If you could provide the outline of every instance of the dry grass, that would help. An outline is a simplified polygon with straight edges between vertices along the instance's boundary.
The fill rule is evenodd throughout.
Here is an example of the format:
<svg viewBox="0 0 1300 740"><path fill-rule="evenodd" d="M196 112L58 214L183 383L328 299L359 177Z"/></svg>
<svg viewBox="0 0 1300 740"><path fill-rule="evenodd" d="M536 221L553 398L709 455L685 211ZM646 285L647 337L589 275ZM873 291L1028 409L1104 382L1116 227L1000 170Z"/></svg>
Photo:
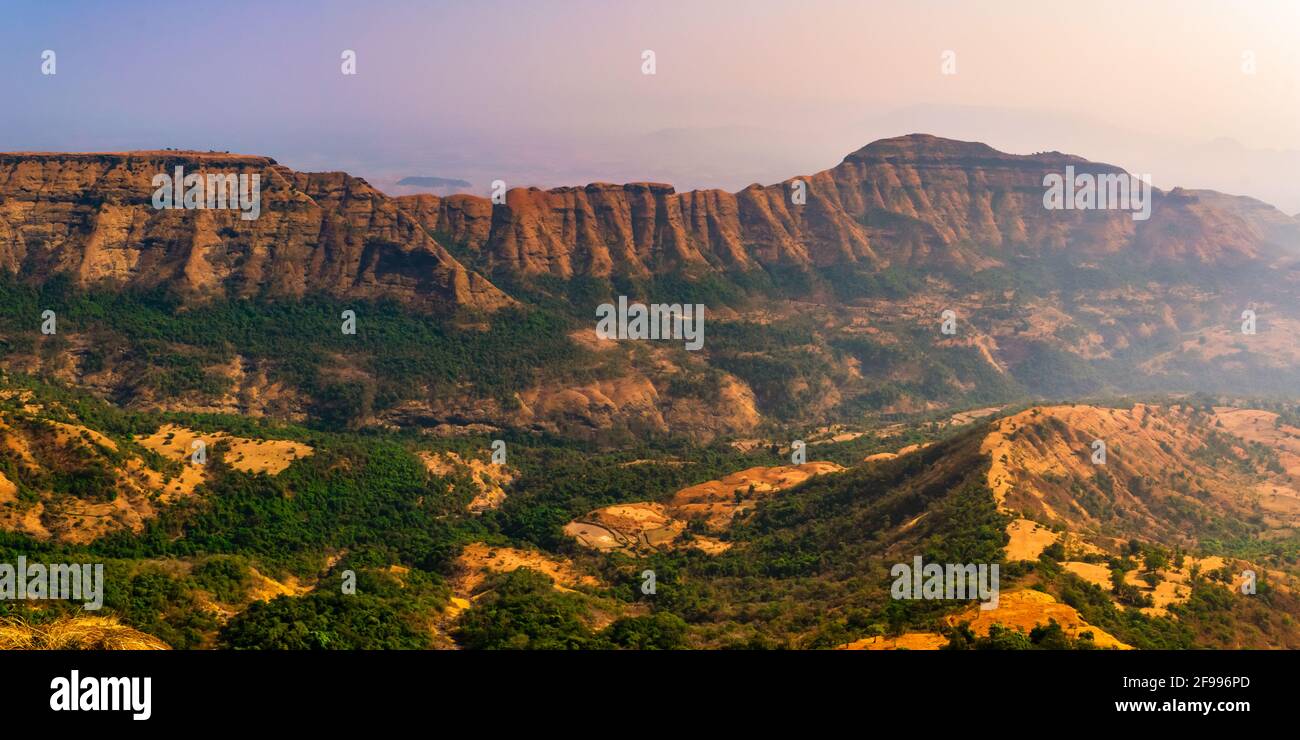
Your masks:
<svg viewBox="0 0 1300 740"><path fill-rule="evenodd" d="M1021 518L1011 521L1005 529L1010 539L1005 549L1007 561L1027 560L1031 561L1037 560L1044 550L1058 540L1059 535L1050 529L1032 521Z"/></svg>
<svg viewBox="0 0 1300 740"><path fill-rule="evenodd" d="M718 554L728 549L730 544L714 537L698 535L682 539L690 520L702 521L712 532L722 532L751 513L760 501L796 486L815 476L844 471L843 467L835 463L817 461L795 466L755 467L679 490L666 504L643 502L612 505L595 510L567 524L563 531L584 547L604 551L692 547L709 554Z"/></svg>
<svg viewBox="0 0 1300 740"><path fill-rule="evenodd" d="M224 459L232 468L249 473L263 473L273 476L283 472L293 461L310 456L315 451L308 445L294 441L271 439L249 439L230 435L224 432L202 433L174 424L162 425L153 435L136 435L136 441L151 450L171 459L186 463L190 460L193 440L203 440L210 444L222 441L226 442L228 449ZM185 480L180 483L191 490L204 479L201 473L194 480ZM191 466L187 466L186 470L197 470Z"/></svg>
<svg viewBox="0 0 1300 740"><path fill-rule="evenodd" d="M142 529L145 521L155 516L160 506L167 504L180 495L165 488L163 475L149 468L138 456L126 455L121 458L111 456L118 448L113 440L89 428L41 418L23 418L6 413L0 415L0 445L15 464L17 472L28 479L66 464L88 461L97 464L111 475L102 499L90 500L46 490L37 490L37 501L18 502L16 482L7 478L0 480L0 529L27 534L37 539L84 544L108 533L125 529L136 533Z"/></svg>
<svg viewBox="0 0 1300 740"><path fill-rule="evenodd" d="M516 471L504 465L499 465L472 458L463 459L454 452L439 453L426 451L419 451L418 455L430 473L440 476L464 475L470 479L474 494L472 501L468 504L467 509L470 513L480 514L487 510L499 508L507 496L505 488L513 482L516 476Z"/></svg>
<svg viewBox="0 0 1300 740"><path fill-rule="evenodd" d="M0 619L0 650L163 650L170 649L168 645L157 638L121 624L114 617L81 616L61 618L46 624L30 624L18 619Z"/></svg>
<svg viewBox="0 0 1300 740"><path fill-rule="evenodd" d="M882 452L869 455L864 458L862 462L873 462L894 459L931 446L932 442L925 442L927 443L911 444L899 449L897 452Z"/></svg>
<svg viewBox="0 0 1300 740"><path fill-rule="evenodd" d="M1277 417L1263 412L1220 409L1214 418L1193 412L1184 405L1158 406L1137 403L1130 409L1080 405L1037 407L999 420L982 444L981 451L991 459L987 480L1001 511L1045 523L1061 523L1080 533L1099 535L1108 517L1094 506L1087 508L1080 489L1094 493L1094 503L1102 502L1123 514L1123 535L1152 539L1184 537L1192 533L1169 521L1165 511L1174 500L1220 515L1241 518L1262 514L1268 530L1290 530L1300 513L1300 496L1286 472L1272 471L1247 454L1245 442L1228 448L1228 464L1213 461L1201 451L1218 448L1216 432L1252 439L1274 450L1284 468L1292 462L1300 473L1300 458L1286 448L1293 442L1300 451L1300 430L1274 426ZM1104 467L1091 463L1093 441L1104 440L1109 454ZM1103 487L1097 478L1101 471L1114 483ZM1181 480L1174 481L1170 471L1177 471ZM1145 483L1146 491L1134 483Z"/></svg>
<svg viewBox="0 0 1300 740"><path fill-rule="evenodd" d="M996 625L1028 632L1038 625L1046 625L1052 620L1057 621L1068 636L1077 639L1083 632L1091 632L1097 648L1132 649L1108 633L1084 621L1074 608L1058 602L1048 594L1031 590L1021 590L1002 594L998 608L986 611L974 606L944 619L950 626L967 621L973 633L979 636L988 636L991 626ZM939 633L925 632L911 632L895 637L871 637L843 645L838 649L859 650L936 650L945 646L949 640Z"/></svg>
<svg viewBox="0 0 1300 740"><path fill-rule="evenodd" d="M501 546L493 546L477 541L466 546L456 561L457 573L452 582L454 594L462 598L473 598L491 573L506 573L522 568L528 568L544 574L552 579L557 590L570 591L579 586L598 587L601 583L595 578L579 571L569 559L537 551Z"/></svg>
<svg viewBox="0 0 1300 740"><path fill-rule="evenodd" d="M1067 571L1108 592L1111 588L1111 569L1105 565L1076 561L1067 561L1060 564Z"/></svg>
<svg viewBox="0 0 1300 740"><path fill-rule="evenodd" d="M794 487L817 475L844 471L843 466L830 462L817 461L795 466L755 467L740 471L716 480L709 481L680 490L671 499L668 506L670 514L683 520L702 519L711 530L722 531L730 527L733 521L750 513L762 499Z"/></svg>
<svg viewBox="0 0 1300 740"><path fill-rule="evenodd" d="M1028 632L1038 625L1046 625L1053 619L1058 622L1066 634L1076 639L1084 632L1092 632L1096 646L1103 648L1132 649L1112 635L1084 621L1074 607L1058 602L1051 595L1033 590L1018 590L1000 595L998 608L986 611L976 607L969 608L965 612L947 618L948 623L954 625L967 620L973 632L978 635L987 635L990 627L995 624Z"/></svg>
<svg viewBox="0 0 1300 740"><path fill-rule="evenodd" d="M941 634L922 632L914 632L892 637L878 636L861 639L835 648L842 650L865 650L869 651L892 650L939 650L948 644L949 640Z"/></svg>

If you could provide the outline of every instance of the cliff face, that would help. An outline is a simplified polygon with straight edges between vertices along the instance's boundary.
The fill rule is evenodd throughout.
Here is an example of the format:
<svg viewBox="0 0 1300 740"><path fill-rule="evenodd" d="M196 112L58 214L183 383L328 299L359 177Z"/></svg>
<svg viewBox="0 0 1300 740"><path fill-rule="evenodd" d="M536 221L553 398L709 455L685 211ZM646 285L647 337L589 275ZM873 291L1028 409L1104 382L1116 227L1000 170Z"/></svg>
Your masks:
<svg viewBox="0 0 1300 740"><path fill-rule="evenodd" d="M1129 367L1134 389L1169 388L1276 394L1296 384L1294 343L1300 233L1290 218L1252 200L1196 191L1155 192L1149 220L1134 220L1129 210L1050 210L1044 207L1045 175L1075 173L1117 175L1120 169L1056 153L1014 157L981 145L913 135L873 143L826 171L768 186L677 193L667 185L644 183L509 191L502 205L471 195L389 197L345 173L298 173L264 157L173 151L100 154L0 154L0 269L33 283L64 274L81 286L163 287L200 300L219 295L293 297L322 292L346 299L394 298L417 310L469 309L488 312L515 304L491 280L514 285L518 277L632 277L785 267L851 272L894 266L967 271L1063 254L1075 266L1123 254L1135 280L1093 279L1105 288L970 288L960 280L932 280L906 295L855 295L853 305L819 312L816 332L804 330L809 301L753 299L754 311L710 304L710 322L770 321L775 331L707 345L699 354L674 346L596 342L589 323L567 334L573 352L550 353L507 330L475 350L467 332L429 362L403 344L315 353L319 339L286 333L285 357L314 356L315 377L305 380L259 343L232 344L229 354L193 345L182 327L168 340L169 365L138 356L136 334L104 317L85 316L53 338L33 337L31 317L0 316L0 367L16 372L55 377L141 408L233 413L450 430L512 427L598 440L681 433L701 439L752 434L769 420L821 422L867 408L894 414L1032 395L1092 394ZM187 174L260 176L259 218L246 221L239 210L155 209L153 178L179 167ZM1272 270L1218 271L1224 279L1183 290L1186 270L1162 271L1164 261L1220 267L1249 262ZM512 374L509 396L468 381L472 362ZM963 337L945 340L918 335L949 307L961 318ZM1235 323L1245 305L1257 309L1263 325L1246 350ZM557 359L554 363L520 361L516 351ZM786 346L786 327L798 327L799 347Z"/></svg>
<svg viewBox="0 0 1300 740"><path fill-rule="evenodd" d="M455 306L491 310L507 305L511 300L482 277L463 267L392 199L346 173L298 173L263 157L187 152L138 152L118 154L0 154L0 266L12 272L38 276L65 273L82 285L105 283L144 288L163 285L200 297L232 290L238 295L300 296L311 291L363 298L389 296L420 306ZM178 165L188 174L260 175L259 218L244 221L239 210L160 210L153 207L154 175L173 174Z"/></svg>
<svg viewBox="0 0 1300 740"><path fill-rule="evenodd" d="M427 194L397 198L431 232L442 234L476 253L489 274L550 275L635 276L678 271L696 273L717 269L749 269L772 264L829 265L845 261L877 263L863 228L831 200L809 193L807 205L791 206L788 184L763 187L755 185L735 194L713 189L676 194L671 186L651 183L616 185L598 183L579 188L509 190L504 205L494 208L487 199L464 195L441 198Z"/></svg>
<svg viewBox="0 0 1300 740"><path fill-rule="evenodd" d="M295 296L314 291L361 298L394 297L416 307L502 308L512 301L489 281L491 276L628 277L777 266L946 267L973 270L999 265L1013 255L1041 256L1059 252L1081 261L1123 253L1148 261L1171 260L1217 265L1256 258L1276 240L1256 219L1221 196L1190 191L1155 192L1150 220L1135 221L1128 210L1048 210L1043 206L1044 176L1072 166L1078 173L1119 174L1121 169L1062 154L1008 155L981 144L916 135L874 142L827 171L734 193L712 190L677 193L670 186L652 183L510 190L503 205L470 195L388 197L347 173L297 173L264 157L192 152L0 155L0 268L27 275L71 274L79 284L106 282L143 288L163 284L197 296L216 294ZM172 172L179 164L187 173L260 174L262 203L259 219L245 220L232 210L156 210L151 203L153 175ZM805 203L793 202L799 189L806 193ZM472 269L448 252L452 245Z"/></svg>
<svg viewBox="0 0 1300 740"><path fill-rule="evenodd" d="M750 265L736 232L735 197L721 192L698 193L700 206L683 209L682 200L669 185L646 183L615 185L599 183L581 187L559 188L547 191L531 188L508 191L505 204L494 209L489 200L461 194L444 198L428 195L406 196L398 199L428 230L442 234L478 254L492 270L524 275L547 274L568 277L578 275L605 277L616 274L639 275L680 270L708 270L715 259L724 265ZM710 220L728 206L717 206L716 199L729 199L731 217L721 224L732 233L712 234ZM715 203L705 202L713 195Z"/></svg>
<svg viewBox="0 0 1300 740"><path fill-rule="evenodd" d="M1266 241L1278 247L1283 254L1300 254L1300 217L1291 217L1274 207L1250 197L1229 195L1207 190L1176 190L1175 193L1181 194L1195 202L1209 206L1219 212L1228 212L1241 218Z"/></svg>
<svg viewBox="0 0 1300 740"><path fill-rule="evenodd" d="M987 268L1014 254L1066 253L1085 260L1128 252L1141 260L1185 260L1214 264L1258 257L1265 238L1239 214L1188 191L1154 191L1150 220L1133 220L1131 210L1048 210L1043 206L1044 176L1073 167L1077 174L1118 175L1122 169L1055 152L1025 156L1004 154L985 145L914 135L876 142L852 154L835 168L767 187L754 185L734 194L713 190L674 193L669 186L643 183L624 185L593 184L584 188L512 189L501 207L475 196L406 196L398 199L429 231L441 234L470 250L487 273L611 276L686 270L746 268L780 264L826 267L840 265ZM796 205L792 196L797 186L806 190L806 203Z"/></svg>

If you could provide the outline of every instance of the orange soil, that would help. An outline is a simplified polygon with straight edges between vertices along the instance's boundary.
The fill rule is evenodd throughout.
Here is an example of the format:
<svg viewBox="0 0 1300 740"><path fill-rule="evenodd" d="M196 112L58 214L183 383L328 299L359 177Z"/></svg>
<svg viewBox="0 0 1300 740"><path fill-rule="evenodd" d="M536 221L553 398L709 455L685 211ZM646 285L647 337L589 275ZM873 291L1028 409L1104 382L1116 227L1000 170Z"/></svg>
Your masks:
<svg viewBox="0 0 1300 740"><path fill-rule="evenodd" d="M564 532L586 547L604 551L646 549L680 546L693 547L710 554L717 554L729 548L730 544L713 537L698 535L682 538L689 520L698 520L714 532L725 531L735 520L751 513L760 500L801 484L813 476L845 470L842 466L828 462L812 462L797 466L755 467L679 490L666 504L646 502L614 505L595 510L565 526Z"/></svg>
<svg viewBox="0 0 1300 740"><path fill-rule="evenodd" d="M418 455L425 464L430 473L440 476L463 475L469 477L472 483L474 495L467 508L470 513L479 514L485 511L498 508L507 499L505 488L513 482L516 474L514 470L505 466L477 459L463 459L454 452L436 453L422 450Z"/></svg>

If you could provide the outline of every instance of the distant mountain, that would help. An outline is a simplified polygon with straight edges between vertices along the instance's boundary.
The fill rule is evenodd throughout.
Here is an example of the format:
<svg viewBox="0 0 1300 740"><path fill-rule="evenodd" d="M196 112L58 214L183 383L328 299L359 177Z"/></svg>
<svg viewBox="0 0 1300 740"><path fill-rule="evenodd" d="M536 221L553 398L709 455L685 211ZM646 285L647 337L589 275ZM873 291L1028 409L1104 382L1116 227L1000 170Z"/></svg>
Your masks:
<svg viewBox="0 0 1300 740"><path fill-rule="evenodd" d="M1026 152L1053 149L1087 155L1094 160L1114 163L1133 171L1152 173L1156 186L1167 188L1177 186L1253 196L1291 213L1300 206L1300 190L1295 185L1294 174L1300 167L1300 149L1254 148L1229 138L1177 137L1145 130L1143 121L1132 120L1116 125L1105 117L1067 110L975 105L924 104L901 108L857 121L850 127L839 126L820 133L819 139L851 147L866 135L874 139L902 131L943 131L952 138L985 142L1004 151Z"/></svg>
<svg viewBox="0 0 1300 740"><path fill-rule="evenodd" d="M1170 261L1204 265L1235 264L1268 256L1273 242L1292 239L1291 225L1207 191L1156 191L1150 221L1135 221L1122 210L1049 210L1043 207L1044 177L1071 167L1084 174L1121 174L1117 168L1058 153L1019 156L1000 153L985 145L916 135L877 141L851 154L833 169L733 193L711 190L676 193L670 185L649 183L510 190L501 206L474 195L389 197L345 173L299 174L264 157L171 151L110 154L0 154L0 254L7 269L35 277L66 272L82 284L104 280L136 286L166 285L191 295L262 292L285 295L320 292L361 297L392 296L415 305L496 309L511 302L489 280L543 275L609 277L783 268L812 269L851 264L874 271L890 267L982 269L1004 265L1012 256L1064 254L1076 261L1121 255L1143 262ZM235 211L154 210L151 178L179 166L190 172L261 173L266 203L257 221L242 221ZM806 188L806 204L795 203L794 188ZM405 182L449 182L442 178L406 178ZM446 247L473 263L470 271Z"/></svg>
<svg viewBox="0 0 1300 740"><path fill-rule="evenodd" d="M1300 254L1300 218L1291 217L1271 205L1250 197L1230 195L1206 190L1187 190L1186 193L1219 210L1231 213L1241 218L1264 239L1293 253Z"/></svg>
<svg viewBox="0 0 1300 740"><path fill-rule="evenodd" d="M879 141L857 151L830 170L768 186L753 185L737 193L709 190L677 193L668 185L645 183L510 191L501 207L475 196L409 196L398 199L430 230L459 244L487 274L630 276L677 271L744 270L775 266L818 267L851 264L880 269L888 266L982 268L1003 264L1009 255L1067 253L1080 259L1125 254L1146 262L1168 260L1214 265L1260 257L1265 244L1237 214L1210 207L1181 191L1157 191L1150 221L1133 221L1127 211L1051 211L1042 207L1043 177L1071 166L1079 172L1120 174L1120 169L1057 153L1022 156L1003 154L981 144L915 135ZM790 194L798 181L807 187L807 205L795 206Z"/></svg>
<svg viewBox="0 0 1300 740"><path fill-rule="evenodd" d="M409 176L401 179L396 184L400 186L413 186L431 188L467 188L472 186L472 183L462 179L436 177L432 176Z"/></svg>

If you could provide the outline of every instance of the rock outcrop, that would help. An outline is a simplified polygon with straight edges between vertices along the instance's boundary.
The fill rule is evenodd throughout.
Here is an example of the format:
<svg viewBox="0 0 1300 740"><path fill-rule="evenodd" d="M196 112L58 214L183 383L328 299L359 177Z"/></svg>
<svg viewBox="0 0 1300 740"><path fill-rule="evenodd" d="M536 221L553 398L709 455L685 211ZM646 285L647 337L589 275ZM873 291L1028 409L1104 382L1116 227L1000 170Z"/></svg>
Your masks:
<svg viewBox="0 0 1300 740"><path fill-rule="evenodd" d="M1150 220L1133 220L1128 210L1049 210L1043 206L1044 176L1054 173L1122 174L1121 169L1054 152L1023 156L1001 153L983 144L914 135L872 142L829 170L768 186L752 185L735 194L712 189L677 194L670 185L651 183L509 190L502 205L471 195L389 197L346 173L297 173L266 157L173 151L90 154L0 153L0 268L26 275L68 274L80 284L105 282L147 288L164 285L197 297L224 293L297 297L313 291L362 298L392 297L415 306L496 310L513 302L489 279L543 276L641 277L670 273L690 275L765 267L942 267L973 270L999 265L1011 256L1062 253L1083 261L1124 253L1148 262L1170 260L1219 265L1258 257L1278 236L1227 198L1199 191L1156 191ZM242 220L238 210L157 210L151 203L153 177L179 166L187 173L259 174L263 202L257 220Z"/></svg>
<svg viewBox="0 0 1300 740"><path fill-rule="evenodd" d="M481 276L466 269L391 198L346 173L298 173L264 157L208 153L165 151L93 154L0 154L0 268L42 279L55 274L69 275L79 285L107 283L142 288L165 286L195 298L217 295L296 297L313 292L360 298L391 297L417 306L470 308L490 311L508 305L512 300ZM186 174L259 175L261 210L256 220L244 220L239 209L158 209L153 206L154 176L173 173L179 165Z"/></svg>
<svg viewBox="0 0 1300 740"><path fill-rule="evenodd" d="M768 186L753 185L735 194L711 189L676 194L669 186L645 183L509 191L503 206L475 196L403 196L397 200L427 229L475 254L475 264L489 274L611 277L709 269L741 269L777 265L832 267L837 265L987 268L1013 255L1063 253L1085 260L1128 252L1141 261L1182 260L1212 264L1256 258L1268 239L1239 213L1195 191L1154 189L1150 220L1134 220L1129 209L1049 210L1043 206L1044 176L1073 167L1076 174L1121 175L1122 169L1054 152L1023 156L1001 153L983 144L912 135L875 142L853 153L832 169ZM807 195L803 203L795 204L795 189Z"/></svg>

